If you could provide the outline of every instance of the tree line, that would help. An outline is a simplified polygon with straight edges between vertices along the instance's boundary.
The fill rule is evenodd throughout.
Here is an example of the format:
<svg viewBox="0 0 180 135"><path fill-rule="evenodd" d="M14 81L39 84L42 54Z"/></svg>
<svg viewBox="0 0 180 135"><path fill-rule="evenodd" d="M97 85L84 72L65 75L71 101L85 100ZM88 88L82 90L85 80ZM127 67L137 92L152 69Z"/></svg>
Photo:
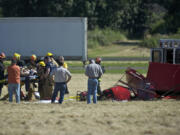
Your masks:
<svg viewBox="0 0 180 135"><path fill-rule="evenodd" d="M3 17L88 17L88 27L90 31L96 28L96 27L104 29L105 28L110 28L117 31L126 31L130 37L142 37L147 34L161 33L162 34L177 33L180 29L180 0L0 0L0 16Z"/></svg>

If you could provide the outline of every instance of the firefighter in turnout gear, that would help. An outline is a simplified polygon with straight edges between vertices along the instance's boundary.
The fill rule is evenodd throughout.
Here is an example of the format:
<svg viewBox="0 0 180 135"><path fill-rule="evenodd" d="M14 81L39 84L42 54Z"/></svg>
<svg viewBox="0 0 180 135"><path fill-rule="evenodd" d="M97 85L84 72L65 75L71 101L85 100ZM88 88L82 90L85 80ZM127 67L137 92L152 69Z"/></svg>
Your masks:
<svg viewBox="0 0 180 135"><path fill-rule="evenodd" d="M98 56L95 60L95 63L99 65L100 65L100 66L104 75L105 72L105 70L104 66L101 66L101 63L102 59L99 57ZM98 77L98 84L97 91L98 95L101 95L102 93L100 84L101 82L101 77Z"/></svg>
<svg viewBox="0 0 180 135"><path fill-rule="evenodd" d="M46 64L45 69L46 70L45 77L45 85L44 83L46 92L44 94L46 95L44 95L46 99L51 99L52 96L53 86L54 85L53 76L50 76L50 72L55 68L49 56L46 56L44 60L45 64Z"/></svg>
<svg viewBox="0 0 180 135"><path fill-rule="evenodd" d="M42 100L46 98L45 96L46 88L45 90L46 86L45 88L46 79L45 74L46 74L46 70L45 66L46 66L44 62L45 61L41 61L38 63L37 74L39 78L38 83L38 91L40 95L40 100Z"/></svg>
<svg viewBox="0 0 180 135"><path fill-rule="evenodd" d="M33 93L35 92L35 88L36 86L35 82L31 80L31 77L35 76L36 73L37 75L37 67L36 60L37 58L35 54L34 54L30 56L30 60L27 64L27 69L28 67L29 72L25 79L25 86L26 90L28 93L26 97L26 100L32 100Z"/></svg>

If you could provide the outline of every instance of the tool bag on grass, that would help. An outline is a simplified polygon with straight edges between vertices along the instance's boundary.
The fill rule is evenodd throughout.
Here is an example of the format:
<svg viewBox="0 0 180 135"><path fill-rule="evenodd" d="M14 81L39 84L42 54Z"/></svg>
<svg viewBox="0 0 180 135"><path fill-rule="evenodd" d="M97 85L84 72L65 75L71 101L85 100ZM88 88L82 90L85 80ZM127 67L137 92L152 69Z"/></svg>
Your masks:
<svg viewBox="0 0 180 135"><path fill-rule="evenodd" d="M87 93L87 91L82 91L84 92L80 91L77 91L76 97L76 101L86 101Z"/></svg>

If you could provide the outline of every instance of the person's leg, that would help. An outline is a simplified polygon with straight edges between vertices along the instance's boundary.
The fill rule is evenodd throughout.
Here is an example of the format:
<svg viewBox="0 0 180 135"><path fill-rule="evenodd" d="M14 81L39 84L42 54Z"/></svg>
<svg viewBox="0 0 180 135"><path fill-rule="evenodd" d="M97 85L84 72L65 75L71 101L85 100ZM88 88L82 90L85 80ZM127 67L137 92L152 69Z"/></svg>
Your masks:
<svg viewBox="0 0 180 135"><path fill-rule="evenodd" d="M24 100L26 97L25 93L23 92L21 88L22 88L25 83L21 81L20 86L20 96L21 100Z"/></svg>
<svg viewBox="0 0 180 135"><path fill-rule="evenodd" d="M98 81L97 92L99 96L102 94L100 85L100 81Z"/></svg>
<svg viewBox="0 0 180 135"><path fill-rule="evenodd" d="M15 84L15 89L16 99L16 103L20 103L20 84Z"/></svg>
<svg viewBox="0 0 180 135"><path fill-rule="evenodd" d="M52 97L51 99L51 103L54 103L56 99L58 92L60 88L60 84L59 83L55 83L55 85Z"/></svg>
<svg viewBox="0 0 180 135"><path fill-rule="evenodd" d="M88 87L87 100L87 104L90 104L91 102L91 98L92 90L93 80L92 79L88 79Z"/></svg>
<svg viewBox="0 0 180 135"><path fill-rule="evenodd" d="M30 87L30 79L28 75L26 78L25 76L25 88L27 92L29 91Z"/></svg>
<svg viewBox="0 0 180 135"><path fill-rule="evenodd" d="M96 105L97 101L97 94L96 96L97 92L98 81L99 80L95 79L94 78L92 86L93 88L92 87L93 91L93 103L95 103Z"/></svg>
<svg viewBox="0 0 180 135"><path fill-rule="evenodd" d="M30 82L29 85L28 93L27 98L27 100L32 100L32 98L34 91L34 87L32 82Z"/></svg>
<svg viewBox="0 0 180 135"><path fill-rule="evenodd" d="M0 84L0 98L1 96L3 86L3 84Z"/></svg>
<svg viewBox="0 0 180 135"><path fill-rule="evenodd" d="M61 105L64 99L64 95L66 90L66 84L65 83L61 83L60 86L60 95L59 102Z"/></svg>
<svg viewBox="0 0 180 135"><path fill-rule="evenodd" d="M38 91L40 95L40 100L43 100L44 98L44 85L42 81L39 81L38 86Z"/></svg>
<svg viewBox="0 0 180 135"><path fill-rule="evenodd" d="M47 80L46 78L47 88L45 94L45 96L47 99L52 98L53 89L55 88L53 88L54 86L53 78L50 76L48 76Z"/></svg>
<svg viewBox="0 0 180 135"><path fill-rule="evenodd" d="M12 102L13 100L13 84L8 84L8 88L9 98L9 102Z"/></svg>

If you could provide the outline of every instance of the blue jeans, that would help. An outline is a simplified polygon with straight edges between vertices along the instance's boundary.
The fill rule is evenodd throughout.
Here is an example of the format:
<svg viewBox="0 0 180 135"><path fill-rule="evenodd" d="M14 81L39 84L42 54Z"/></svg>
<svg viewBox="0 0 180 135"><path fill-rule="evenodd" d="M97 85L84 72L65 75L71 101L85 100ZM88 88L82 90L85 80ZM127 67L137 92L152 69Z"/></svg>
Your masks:
<svg viewBox="0 0 180 135"><path fill-rule="evenodd" d="M55 86L52 97L51 102L54 103L58 93L58 91L60 91L60 95L59 102L61 105L64 99L64 96L66 88L66 83L64 82L57 82L56 81Z"/></svg>
<svg viewBox="0 0 180 135"><path fill-rule="evenodd" d="M13 92L15 92L16 96L16 103L20 103L20 84L13 83L9 83L8 86L9 98L9 102L12 102L13 100Z"/></svg>
<svg viewBox="0 0 180 135"><path fill-rule="evenodd" d="M97 98L96 94L97 92L98 80L96 79L90 79L89 77L88 82L88 89L87 100L87 104L90 104L91 102L91 93L93 96L93 103L97 104L95 103L97 103Z"/></svg>

